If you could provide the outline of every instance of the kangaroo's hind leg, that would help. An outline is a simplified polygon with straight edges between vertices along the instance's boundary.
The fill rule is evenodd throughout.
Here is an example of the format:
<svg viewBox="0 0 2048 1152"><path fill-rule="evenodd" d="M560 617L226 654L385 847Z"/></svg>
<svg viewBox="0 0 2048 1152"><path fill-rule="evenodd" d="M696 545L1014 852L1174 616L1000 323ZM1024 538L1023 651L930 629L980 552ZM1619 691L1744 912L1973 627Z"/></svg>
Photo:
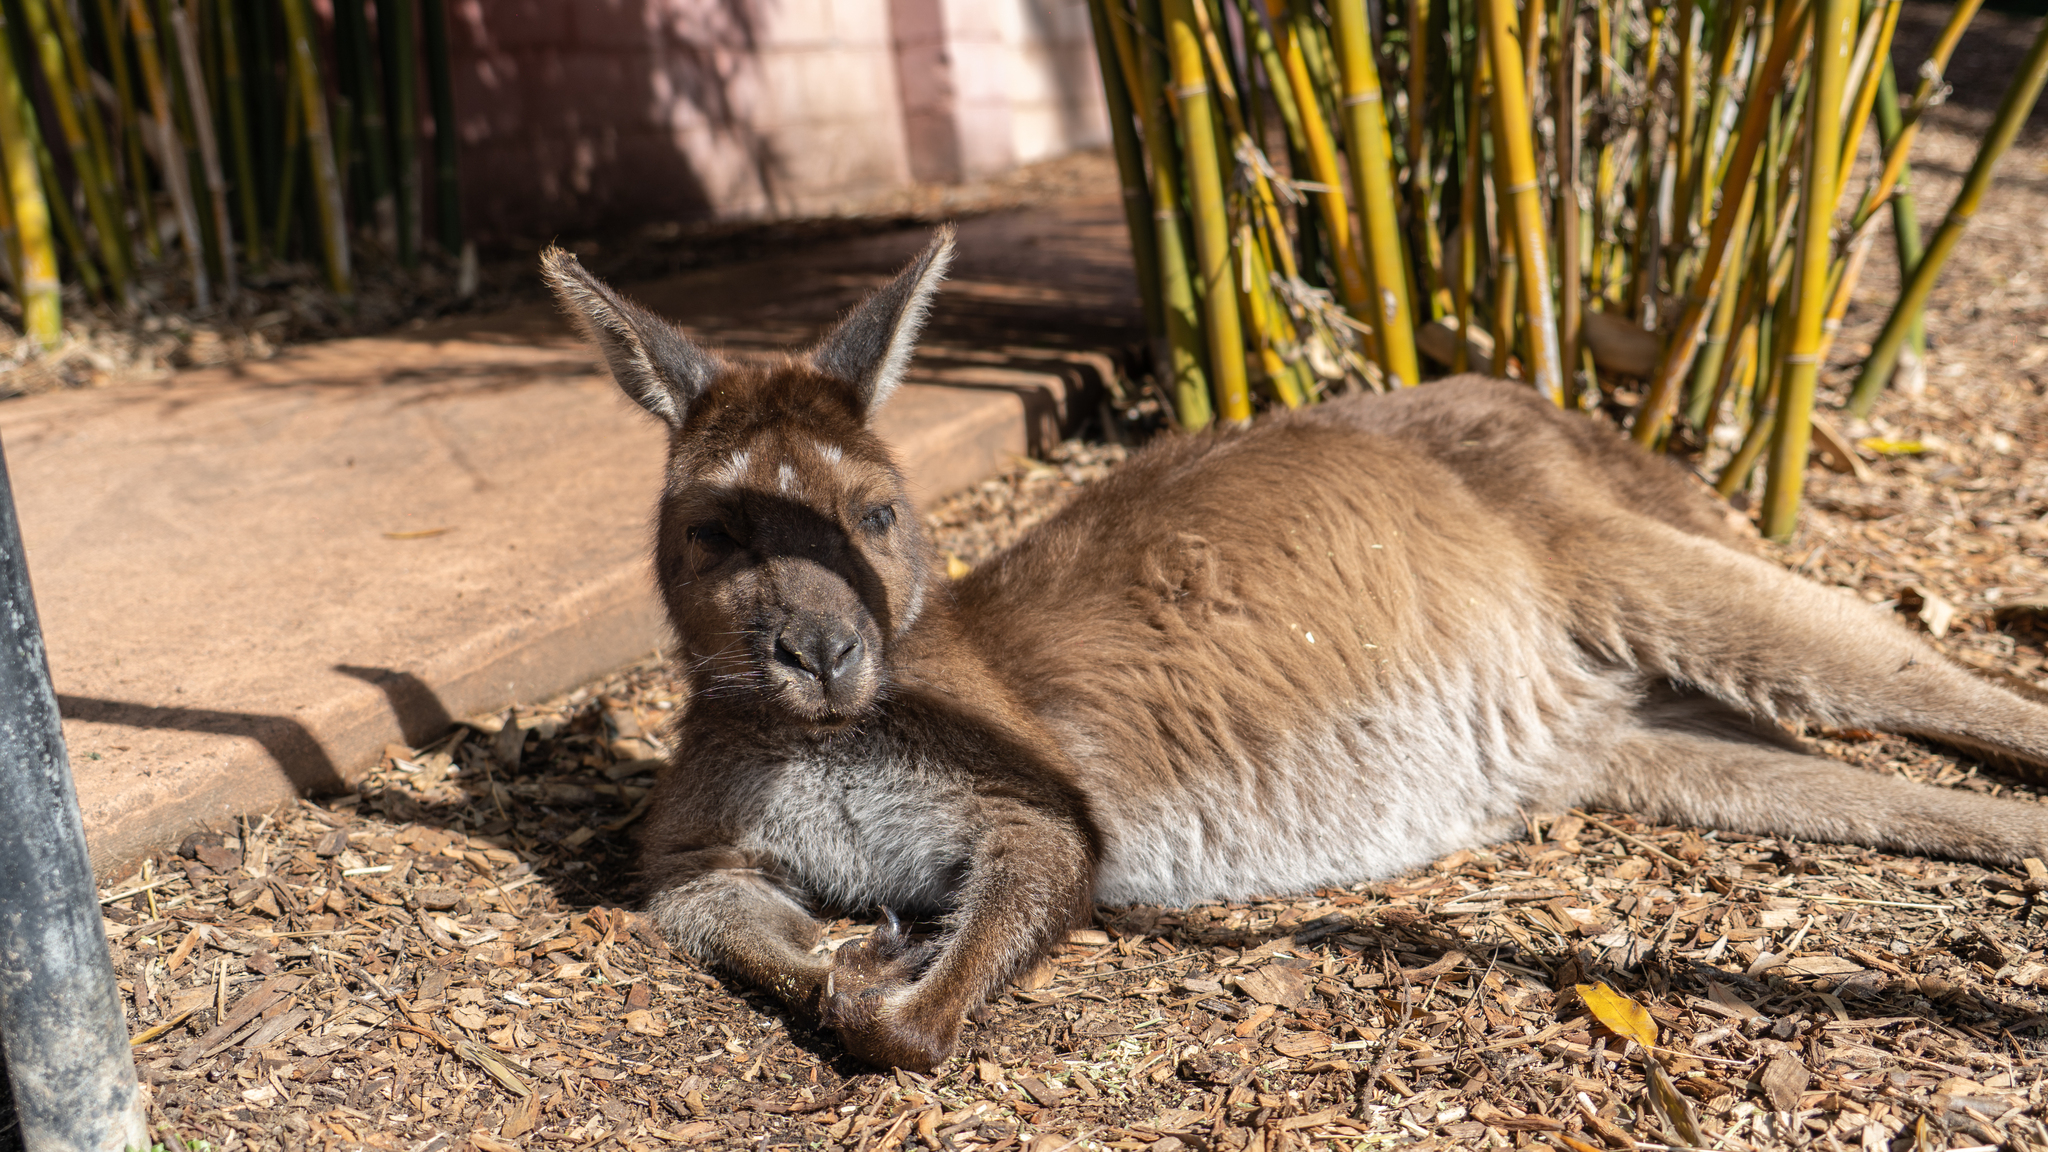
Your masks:
<svg viewBox="0 0 2048 1152"><path fill-rule="evenodd" d="M2035 769L2048 768L2048 709L1963 670L1901 626L1851 597L1791 575L1776 566L1662 524L1632 518L1582 542L1598 581L1582 585L1574 611L1580 641L1593 651L1756 715L1805 717L1826 723L1921 735Z"/></svg>
<svg viewBox="0 0 2048 1152"><path fill-rule="evenodd" d="M1792 739L1767 721L1756 721L1706 697L1664 689L1638 707L1635 724L1615 742L1591 802L1659 820L1814 841L1860 844L1889 850L2006 865L2048 853L2048 806L1913 783L1800 751Z"/></svg>

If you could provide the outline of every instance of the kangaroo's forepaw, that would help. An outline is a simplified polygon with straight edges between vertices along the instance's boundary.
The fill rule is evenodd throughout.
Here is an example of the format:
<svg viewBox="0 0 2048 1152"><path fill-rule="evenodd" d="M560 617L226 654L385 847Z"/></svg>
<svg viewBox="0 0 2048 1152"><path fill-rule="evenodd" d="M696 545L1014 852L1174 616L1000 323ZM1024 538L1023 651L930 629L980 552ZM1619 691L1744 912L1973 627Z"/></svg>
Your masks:
<svg viewBox="0 0 2048 1152"><path fill-rule="evenodd" d="M825 984L820 1011L823 1022L834 1030L849 1053L868 1063L928 1071L949 1058L958 1040L963 1015L956 1009L924 1003L909 994L918 974L936 951L929 945L912 944L885 909L886 924L867 939L841 947L833 956L833 965Z"/></svg>

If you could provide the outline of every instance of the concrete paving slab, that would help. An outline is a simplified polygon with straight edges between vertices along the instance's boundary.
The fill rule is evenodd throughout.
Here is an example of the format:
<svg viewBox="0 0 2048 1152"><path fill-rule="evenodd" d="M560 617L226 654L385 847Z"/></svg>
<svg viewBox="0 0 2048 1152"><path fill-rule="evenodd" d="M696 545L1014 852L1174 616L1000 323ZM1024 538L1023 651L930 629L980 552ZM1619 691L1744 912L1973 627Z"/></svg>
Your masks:
<svg viewBox="0 0 2048 1152"><path fill-rule="evenodd" d="M197 827L272 808L297 796L345 791L389 743L424 744L456 720L564 691L656 650L663 633L645 562L663 445L656 425L623 398L551 309L541 306L304 347L269 362L181 373L162 385L38 396L0 404L0 422L95 866L104 875ZM1112 353L1137 330L1127 254L1098 242L1061 250L1069 231L1123 227L1113 200L972 220L961 230L963 291L940 300L927 358L879 421L926 501L970 484L1089 414ZM737 356L806 339L918 248L923 233L869 236L628 289Z"/></svg>

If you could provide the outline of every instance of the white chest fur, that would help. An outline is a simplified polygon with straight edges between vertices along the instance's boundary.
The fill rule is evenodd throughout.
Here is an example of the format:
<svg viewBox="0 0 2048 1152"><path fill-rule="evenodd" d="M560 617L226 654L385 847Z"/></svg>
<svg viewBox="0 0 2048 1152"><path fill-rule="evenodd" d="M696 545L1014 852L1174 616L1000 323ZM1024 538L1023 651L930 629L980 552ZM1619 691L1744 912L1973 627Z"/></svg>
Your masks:
<svg viewBox="0 0 2048 1152"><path fill-rule="evenodd" d="M906 912L942 911L975 838L972 796L956 773L925 758L885 733L852 738L730 778L747 780L718 799L746 830L736 846L771 854L800 887L827 905L860 912L878 904Z"/></svg>

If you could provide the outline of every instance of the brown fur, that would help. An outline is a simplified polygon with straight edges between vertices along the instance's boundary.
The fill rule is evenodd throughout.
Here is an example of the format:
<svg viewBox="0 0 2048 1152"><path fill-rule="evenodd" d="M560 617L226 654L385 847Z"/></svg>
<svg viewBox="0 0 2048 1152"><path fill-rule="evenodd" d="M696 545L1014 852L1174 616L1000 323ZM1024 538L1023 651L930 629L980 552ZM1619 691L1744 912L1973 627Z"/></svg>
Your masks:
<svg viewBox="0 0 2048 1152"><path fill-rule="evenodd" d="M1268 417L1252 428L1169 440L1142 453L1011 549L954 585L933 576L929 545L868 417L895 387L951 246L945 235L808 353L767 367L724 364L622 301L556 250L545 258L549 280L632 395L673 429L655 561L693 696L672 729L676 759L660 783L644 840L651 911L685 947L821 1017L861 1059L927 1069L951 1054L965 1013L1054 946L1097 900L1188 902L1359 881L1508 833L1528 810L1593 802L1710 826L2008 863L2048 850L2048 815L2034 807L1879 777L1805 753L1773 720L1795 716L1924 734L2033 766L2048 764L2048 711L1967 675L1869 607L1748 556L1716 506L1666 463L1516 386L1470 377ZM815 911L880 906L891 923L865 942L820 955ZM943 915L948 927L931 946L911 947L887 909Z"/></svg>

